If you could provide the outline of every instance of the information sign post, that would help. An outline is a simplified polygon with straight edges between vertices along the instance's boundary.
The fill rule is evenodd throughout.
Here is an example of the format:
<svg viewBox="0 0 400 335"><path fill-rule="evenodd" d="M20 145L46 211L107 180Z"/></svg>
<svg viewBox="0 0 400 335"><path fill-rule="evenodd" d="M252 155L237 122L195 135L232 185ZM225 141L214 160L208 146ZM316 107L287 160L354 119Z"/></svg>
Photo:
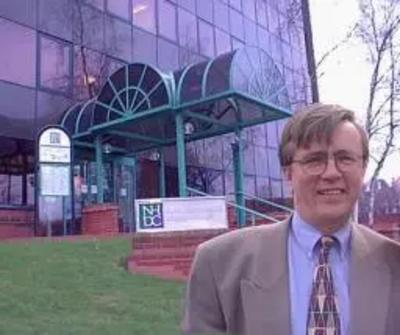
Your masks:
<svg viewBox="0 0 400 335"><path fill-rule="evenodd" d="M74 222L74 213L72 165L72 146L70 137L60 126L47 126L40 131L37 141L37 153L38 161L37 172L38 188L37 192L38 216L40 222L46 225L48 237L53 235L52 229L53 223L57 223L62 224L62 230L64 235L68 235L67 219L71 220L71 227Z"/></svg>

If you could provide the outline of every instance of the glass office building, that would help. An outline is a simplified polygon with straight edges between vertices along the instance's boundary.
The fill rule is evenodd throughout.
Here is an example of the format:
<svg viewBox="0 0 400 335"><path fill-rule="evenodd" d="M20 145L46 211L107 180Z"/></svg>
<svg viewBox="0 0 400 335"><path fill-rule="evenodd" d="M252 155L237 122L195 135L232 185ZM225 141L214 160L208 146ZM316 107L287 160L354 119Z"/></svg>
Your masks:
<svg viewBox="0 0 400 335"><path fill-rule="evenodd" d="M297 0L2 0L0 7L0 207L16 207L33 206L35 201L35 139L39 130L46 125L59 123L64 112L76 103L95 97L109 76L122 66L134 62L142 62L152 65L165 72L175 71L189 64L203 61L245 46L258 48L270 56L284 78L291 109L312 100L311 82L308 74L310 67L310 51L306 42L309 25L308 16L304 7L307 1ZM244 176L245 192L259 197L277 200L290 197L287 192L279 165L277 148L280 132L285 121L276 121L245 129L244 152ZM186 146L187 182L189 186L214 195L231 194L234 190L231 144L234 135L224 135L190 143ZM135 198L156 197L160 194L157 179L157 158L153 152L144 152L139 156L135 174ZM83 203L91 200L87 187L95 170L89 151L75 150L76 197L77 211ZM125 183L129 182L125 170L105 161L105 201L125 202L127 208L133 204L119 199L127 196ZM173 147L166 150L166 196L178 196L176 160Z"/></svg>

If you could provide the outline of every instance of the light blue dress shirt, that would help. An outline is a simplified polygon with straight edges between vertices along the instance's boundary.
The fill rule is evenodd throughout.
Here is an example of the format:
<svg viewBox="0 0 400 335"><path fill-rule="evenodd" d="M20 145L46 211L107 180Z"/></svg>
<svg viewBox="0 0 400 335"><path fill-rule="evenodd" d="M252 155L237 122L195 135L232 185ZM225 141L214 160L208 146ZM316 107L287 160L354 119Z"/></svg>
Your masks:
<svg viewBox="0 0 400 335"><path fill-rule="evenodd" d="M313 274L314 269L317 259L318 250L315 246L322 234L312 226L308 224L295 212L290 226L288 244L289 271L290 289L291 323L292 335L305 335L307 326L307 318L312 286ZM338 298L339 310L341 322L341 334L346 335L350 334L350 314L349 287L349 245L351 230L350 224L348 224L333 235L340 241L331 248L329 259L334 280L335 288L335 292Z"/></svg>

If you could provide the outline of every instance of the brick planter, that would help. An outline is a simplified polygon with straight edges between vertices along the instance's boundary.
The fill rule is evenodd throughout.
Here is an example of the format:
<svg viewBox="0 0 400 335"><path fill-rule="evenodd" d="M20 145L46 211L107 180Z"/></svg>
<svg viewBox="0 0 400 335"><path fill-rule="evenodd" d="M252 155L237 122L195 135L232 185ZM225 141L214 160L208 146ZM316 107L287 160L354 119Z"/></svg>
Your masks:
<svg viewBox="0 0 400 335"><path fill-rule="evenodd" d="M13 209L0 209L0 240L3 239L29 237L33 236L34 212L33 208L17 208Z"/></svg>
<svg viewBox="0 0 400 335"><path fill-rule="evenodd" d="M119 232L118 217L118 206L114 204L108 203L102 204L93 204L85 207L82 211L82 224L81 229L83 235L105 235L116 234Z"/></svg>

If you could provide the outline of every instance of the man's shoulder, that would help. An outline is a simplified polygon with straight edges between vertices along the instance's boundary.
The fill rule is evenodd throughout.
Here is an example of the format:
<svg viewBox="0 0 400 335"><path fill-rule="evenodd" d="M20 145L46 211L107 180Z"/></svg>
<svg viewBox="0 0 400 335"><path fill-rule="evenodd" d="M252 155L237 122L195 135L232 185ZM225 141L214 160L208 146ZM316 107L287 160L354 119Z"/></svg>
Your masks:
<svg viewBox="0 0 400 335"><path fill-rule="evenodd" d="M400 259L400 243L383 235L383 234L379 233L371 228L364 225L357 224L356 227L358 233L362 235L369 246L374 249L383 251L387 257L392 258L396 258L398 262Z"/></svg>
<svg viewBox="0 0 400 335"><path fill-rule="evenodd" d="M241 228L242 229L233 230L215 237L199 245L198 250L204 252L233 252L236 250L242 251L251 249L260 243L267 245L269 240L273 239L278 234L284 222L280 222L278 223L270 224Z"/></svg>

